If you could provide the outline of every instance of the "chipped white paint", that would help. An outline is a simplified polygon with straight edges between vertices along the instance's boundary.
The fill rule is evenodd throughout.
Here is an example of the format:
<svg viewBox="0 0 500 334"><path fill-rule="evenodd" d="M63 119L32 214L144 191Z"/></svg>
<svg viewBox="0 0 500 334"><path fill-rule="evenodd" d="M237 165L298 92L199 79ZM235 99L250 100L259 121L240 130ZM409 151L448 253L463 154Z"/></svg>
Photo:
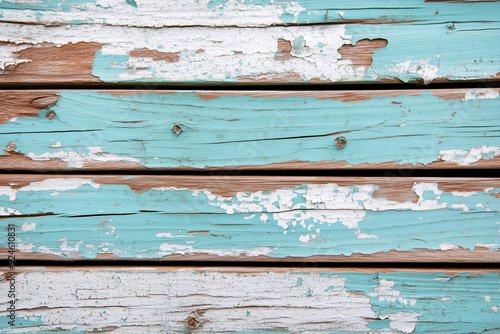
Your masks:
<svg viewBox="0 0 500 334"><path fill-rule="evenodd" d="M17 191L14 189L8 186L0 186L0 196L8 196L10 201L14 201L16 198Z"/></svg>
<svg viewBox="0 0 500 334"><path fill-rule="evenodd" d="M159 250L162 251L158 253L161 255L165 255L178 254L182 255L187 254L204 254L222 256L231 256L236 257L244 254L251 257L256 256L260 256L262 255L267 256L272 253L272 249L268 247L259 247L252 249L236 249L238 248L230 249L205 249L197 248L190 246L175 244L164 243L160 245Z"/></svg>
<svg viewBox="0 0 500 334"><path fill-rule="evenodd" d="M392 289L394 286L394 281L383 279L381 279L378 286L374 288L374 292L368 293L368 296L374 297L378 297L379 301L387 301L391 303L397 302L404 305L415 305L417 301L416 299L407 299L402 297L400 291Z"/></svg>
<svg viewBox="0 0 500 334"><path fill-rule="evenodd" d="M268 222L268 213L272 215L278 226L282 227L285 235L290 230L300 229L306 232L299 235L298 240L303 243L313 242L320 234L321 225L340 223L352 230L358 239L379 239L377 235L364 233L358 225L365 217L367 211L406 210L424 211L431 210L439 210L447 208L447 203L438 203L438 199L424 199L424 192L429 191L437 195L442 193L437 183L415 182L412 189L418 197L416 204L410 201L404 202L392 201L382 198L373 198L372 195L377 186L369 185L358 185L357 190L332 183L323 185L306 185L301 189L279 189L274 191L238 192L234 198L215 195L208 190L191 190L184 188L155 188L162 190L190 190L193 196L206 195L209 204L221 208L228 214L243 213L260 214L260 220L264 223ZM187 253L196 249L189 247L179 249L177 245L165 244L159 249ZM306 200L294 205L293 201L299 194ZM315 228L316 234L307 233ZM468 209L465 204L459 208ZM239 250L234 249L234 253L238 255Z"/></svg>
<svg viewBox="0 0 500 334"><path fill-rule="evenodd" d="M43 330L75 330L90 331L99 326L116 326L115 333L144 333L144 325L148 325L147 333L185 332L187 319L194 316L202 325L198 332L269 331L269 322L271 318L273 328L285 328L291 332L321 332L344 328L356 333L369 332L368 321L377 317L368 297L346 289L344 277L327 277L314 273L309 274L293 273L287 274L273 273L235 274L219 272L196 273L180 270L161 275L139 269L139 272L92 272L64 271L55 273L33 272L16 276L16 286L19 292L18 319L36 319L44 324ZM37 325L20 328L23 333L32 333L41 330ZM103 322L87 321L98 317ZM106 312L95 315L96 308ZM296 284L300 277L301 285Z"/></svg>
<svg viewBox="0 0 500 334"><path fill-rule="evenodd" d="M458 249L458 246L455 245L451 243L445 242L440 244L439 243L439 248L442 250L446 251L447 250L451 250Z"/></svg>
<svg viewBox="0 0 500 334"><path fill-rule="evenodd" d="M71 178L52 178L41 181L33 182L26 186L19 189L19 191L51 191L53 190L58 191L62 191L75 190L87 184L91 186L96 189L99 188L99 184L94 183L91 179Z"/></svg>
<svg viewBox="0 0 500 334"><path fill-rule="evenodd" d="M479 89L475 90L472 90L468 92L466 92L464 99L465 100L489 99L493 99L499 96L499 92L497 90L489 89Z"/></svg>
<svg viewBox="0 0 500 334"><path fill-rule="evenodd" d="M173 238L179 238L177 237L186 238L193 237L193 235L173 235L170 233L156 233L156 237L160 237Z"/></svg>
<svg viewBox="0 0 500 334"><path fill-rule="evenodd" d="M414 73L418 74L423 80L425 84L431 83L434 79L438 78L439 67L435 65L430 64L431 59L435 57L439 58L439 55L438 55L423 59L410 59L393 65L391 64L386 65L386 68L390 69L390 71L401 74Z"/></svg>
<svg viewBox="0 0 500 334"><path fill-rule="evenodd" d="M232 78L250 77L254 80L276 77L285 77L292 73L297 74L301 80L314 79L336 81L344 80L351 81L363 78L366 69L362 67L354 68L351 60L341 59L338 49L345 44L350 44L350 36L346 35L344 25L258 28L200 28L196 27L176 28L162 28L151 30L129 27L113 27L96 25L72 26L71 31L64 27L50 27L51 32L47 34L46 28L38 25L23 25L24 35L19 35L19 25L0 23L4 41L15 43L27 42L38 45L44 43L60 46L70 43L93 42L104 44L101 50L103 55L120 56L128 55L131 51L144 48L162 52L179 54L179 61L171 63L166 60L154 60L150 57L130 57L125 63L117 66L136 69L132 71L121 72L118 76L119 80L147 79L162 79L170 81L225 80ZM284 61L276 60L279 39L289 40L292 44L296 41L302 41L301 46L291 52L294 56ZM183 36L182 42L178 37Z"/></svg>
<svg viewBox="0 0 500 334"><path fill-rule="evenodd" d="M87 163L93 163L100 162L98 163L113 162L120 162L139 163L139 159L132 157L124 156L120 156L116 154L107 153L102 151L102 147L98 146L91 147L87 147L90 153L86 154L75 152L60 151L52 153L47 152L40 155L30 152L25 155L35 161L46 161L54 159L59 159L67 163L68 168L81 168Z"/></svg>
<svg viewBox="0 0 500 334"><path fill-rule="evenodd" d="M469 165L478 161L482 159L486 159L495 157L500 155L500 147L492 146L483 146L479 147L475 147L469 150L456 149L456 150L441 150L439 158L444 161L454 163L461 165Z"/></svg>
<svg viewBox="0 0 500 334"><path fill-rule="evenodd" d="M36 228L36 224L35 222L31 222L31 223L26 222L22 224L21 229L23 231L28 231L35 230Z"/></svg>
<svg viewBox="0 0 500 334"><path fill-rule="evenodd" d="M382 319L387 318L391 320L390 324L390 328L397 330L404 333L413 333L415 329L416 324L418 321L418 316L422 314L408 313L404 312L400 312L395 314L387 314L381 317Z"/></svg>
<svg viewBox="0 0 500 334"><path fill-rule="evenodd" d="M20 51L29 47L31 45L21 44L14 44L10 45L0 45L0 74L4 72L4 70L11 66L15 66L19 64L32 61L28 59L20 59L16 53Z"/></svg>
<svg viewBox="0 0 500 334"><path fill-rule="evenodd" d="M124 0L98 0L94 3L89 2L79 4L69 10L36 11L30 10L3 11L3 20L13 22L22 22L51 25L55 23L74 22L88 22L94 24L103 24L115 26L144 27L155 27L153 28L184 26L246 26L255 27L284 24L281 18L282 14L290 14L297 18L305 9L296 2L282 3L273 3L266 5L258 5L238 0L228 0L218 6L210 6L210 1L197 1L175 0L164 1L152 0L135 0L137 7L132 6ZM12 1L16 3L24 3L21 1ZM27 2L28 3L33 5L32 1Z"/></svg>
<svg viewBox="0 0 500 334"><path fill-rule="evenodd" d="M455 209L461 209L465 212L469 212L470 209L469 208L465 203L454 203L451 207Z"/></svg>

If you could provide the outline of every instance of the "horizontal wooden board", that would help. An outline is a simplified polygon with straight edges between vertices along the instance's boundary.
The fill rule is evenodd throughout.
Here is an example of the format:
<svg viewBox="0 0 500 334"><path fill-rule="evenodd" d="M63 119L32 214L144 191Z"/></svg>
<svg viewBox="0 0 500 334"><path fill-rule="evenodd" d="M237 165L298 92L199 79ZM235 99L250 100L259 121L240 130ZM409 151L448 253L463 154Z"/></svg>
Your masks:
<svg viewBox="0 0 500 334"><path fill-rule="evenodd" d="M0 80L0 84L25 83L167 83L279 83L432 82L493 79L499 79L500 41L498 35L500 6L497 1L433 1L415 0L392 3L384 1L249 1L187 1L131 0L93 1L89 0L32 2L12 0L0 3Z"/></svg>
<svg viewBox="0 0 500 334"><path fill-rule="evenodd" d="M500 214L500 179L418 178L246 177L89 175L83 176L4 175L0 181L0 212L3 225L12 224L16 226L17 259L37 259L60 260L91 259L122 260L132 259L155 260L320 261L498 262L500 242L499 228ZM1 251L6 257L7 247Z"/></svg>
<svg viewBox="0 0 500 334"><path fill-rule="evenodd" d="M0 326L4 333L48 333L52 331L66 331L70 333L110 332L123 333L341 333L498 333L500 316L499 273L494 271L421 271L317 269L284 268L277 270L235 268L64 268L36 267L22 269L14 276L3 274L0 284L0 293L6 297L12 282L17 294L15 327L8 326L8 313L4 308L0 312Z"/></svg>
<svg viewBox="0 0 500 334"><path fill-rule="evenodd" d="M325 169L360 168L380 169L397 168L497 168L500 154L500 104L499 89L472 89L285 92L271 91L238 92L232 91L33 91L0 91L0 168L56 170L75 169L109 170L156 169Z"/></svg>

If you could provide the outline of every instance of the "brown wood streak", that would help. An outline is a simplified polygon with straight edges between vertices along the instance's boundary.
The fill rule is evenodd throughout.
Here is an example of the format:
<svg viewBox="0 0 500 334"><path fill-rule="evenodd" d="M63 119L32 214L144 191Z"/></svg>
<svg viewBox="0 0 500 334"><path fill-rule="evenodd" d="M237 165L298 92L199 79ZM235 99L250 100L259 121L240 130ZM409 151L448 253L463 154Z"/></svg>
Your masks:
<svg viewBox="0 0 500 334"><path fill-rule="evenodd" d="M451 250L439 250L417 249L403 252L394 250L370 254L363 254L357 253L350 255L318 255L306 257L293 257L277 258L260 255L256 256L241 255L239 256L219 256L211 254L198 253L190 254L177 254L165 256L159 259L141 258L140 261L151 262L191 261L252 262L267 262L304 263L361 263L365 262L370 263L440 263L444 262L453 263L497 263L500 259L500 251L494 252L485 247L476 247L473 252L462 248ZM30 253L16 252L16 260L57 261L84 261L90 264L95 261L108 261L125 262L139 260L136 258L119 257L111 253L99 253L95 259L89 259L85 257L74 256L67 258L60 257L52 254L38 253ZM7 257L8 253L8 248L0 248L0 256Z"/></svg>
<svg viewBox="0 0 500 334"><path fill-rule="evenodd" d="M386 47L389 42L385 39L363 39L358 41L353 45L344 45L337 51L342 55L342 59L352 60L354 67L364 67L366 71L373 61L372 57L375 50Z"/></svg>
<svg viewBox="0 0 500 334"><path fill-rule="evenodd" d="M57 102L59 98L55 91L0 91L0 124L6 124L11 118L32 117L38 117L39 112L44 109L49 108Z"/></svg>
<svg viewBox="0 0 500 334"><path fill-rule="evenodd" d="M101 49L102 45L98 43L90 42L80 42L75 44L71 43L59 47L51 44L44 44L33 46L17 52L18 58L30 60L5 69L7 74L0 76L0 83L50 83L54 82L63 83L98 83L102 81L92 75L92 66L96 52Z"/></svg>

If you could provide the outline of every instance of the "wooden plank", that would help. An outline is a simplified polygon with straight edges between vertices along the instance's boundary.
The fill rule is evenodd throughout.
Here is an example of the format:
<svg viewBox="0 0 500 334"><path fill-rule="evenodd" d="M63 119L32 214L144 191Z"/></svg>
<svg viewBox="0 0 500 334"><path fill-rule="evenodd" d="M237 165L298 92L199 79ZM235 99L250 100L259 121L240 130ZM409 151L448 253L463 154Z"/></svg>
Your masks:
<svg viewBox="0 0 500 334"><path fill-rule="evenodd" d="M246 177L90 175L80 176L6 175L1 180L0 192L2 223L16 225L17 258L60 260L91 259L123 260L132 259L155 260L317 261L341 261L474 262L498 262L500 258L499 246L500 179L418 178ZM6 255L7 248L2 248L2 254Z"/></svg>
<svg viewBox="0 0 500 334"><path fill-rule="evenodd" d="M0 91L0 148L0 168L24 170L40 169L45 170L85 169L93 170L172 169L190 170L195 169L343 169L365 168L376 169L399 168L495 168L499 166L500 144L499 89L473 89L356 91L265 92L205 91Z"/></svg>
<svg viewBox="0 0 500 334"><path fill-rule="evenodd" d="M500 318L499 273L492 270L441 270L343 269L285 268L277 269L255 268L132 268L128 267L106 268L99 267L69 268L32 267L22 268L9 282L10 275L4 275L0 285L0 293L5 297L12 281L17 294L15 326L9 327L7 310L1 309L0 325L4 333L47 333L51 331L67 331L73 333L105 332L126 333L271 333L429 333L497 333Z"/></svg>
<svg viewBox="0 0 500 334"><path fill-rule="evenodd" d="M499 79L500 40L497 32L500 26L498 2L481 1L465 2L411 0L393 5L382 1L279 1L178 1L174 2L121 0L101 1L75 1L30 3L25 1L3 1L0 5L0 72L0 83L6 85L17 83L152 83L156 84L181 83L273 83L440 82L445 81Z"/></svg>

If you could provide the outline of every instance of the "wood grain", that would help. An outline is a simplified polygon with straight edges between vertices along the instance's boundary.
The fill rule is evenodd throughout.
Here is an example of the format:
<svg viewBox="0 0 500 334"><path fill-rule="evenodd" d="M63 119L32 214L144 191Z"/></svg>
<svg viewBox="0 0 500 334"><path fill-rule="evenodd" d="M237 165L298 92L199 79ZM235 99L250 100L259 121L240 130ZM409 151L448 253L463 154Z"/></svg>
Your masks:
<svg viewBox="0 0 500 334"><path fill-rule="evenodd" d="M119 1L100 4L90 1L70 1L63 4L53 1L35 4L5 1L0 4L0 28L3 34L0 40L0 84L6 86L13 84L58 83L191 84L243 83L247 84L312 83L395 83L406 82L427 84L432 82L497 80L500 76L498 68L500 44L496 35L500 22L495 14L500 8L498 2L427 2L423 0L406 1L395 6L382 1L361 2L335 1L335 9L321 1L240 2L224 1L206 3L192 0L168 2L153 0L138 2L132 5Z"/></svg>
<svg viewBox="0 0 500 334"><path fill-rule="evenodd" d="M96 267L72 268L33 267L20 269L15 276L4 273L0 286L0 292L5 295L13 279L18 292L16 325L9 328L6 311L2 310L0 326L5 333L52 331L113 332L142 333L183 333L221 332L242 333L273 332L356 333L410 333L433 332L462 333L466 332L483 333L495 331L498 325L498 310L500 301L496 292L500 283L498 272L491 270L453 270L437 271L433 270L280 268L273 269L234 267L218 268Z"/></svg>
<svg viewBox="0 0 500 334"><path fill-rule="evenodd" d="M79 175L44 176L40 175L6 175L0 183L2 221L17 225L18 259L75 260L159 260L310 261L381 262L499 262L498 218L500 185L498 179L418 178L246 177Z"/></svg>
<svg viewBox="0 0 500 334"><path fill-rule="evenodd" d="M50 90L4 91L0 92L0 106L2 113L0 128L0 168L23 170L63 170L67 169L118 170L177 169L181 170L266 169L350 169L497 168L500 151L499 89L480 88L474 89L358 91L268 91L264 92L224 91L180 91L138 90L85 91Z"/></svg>

